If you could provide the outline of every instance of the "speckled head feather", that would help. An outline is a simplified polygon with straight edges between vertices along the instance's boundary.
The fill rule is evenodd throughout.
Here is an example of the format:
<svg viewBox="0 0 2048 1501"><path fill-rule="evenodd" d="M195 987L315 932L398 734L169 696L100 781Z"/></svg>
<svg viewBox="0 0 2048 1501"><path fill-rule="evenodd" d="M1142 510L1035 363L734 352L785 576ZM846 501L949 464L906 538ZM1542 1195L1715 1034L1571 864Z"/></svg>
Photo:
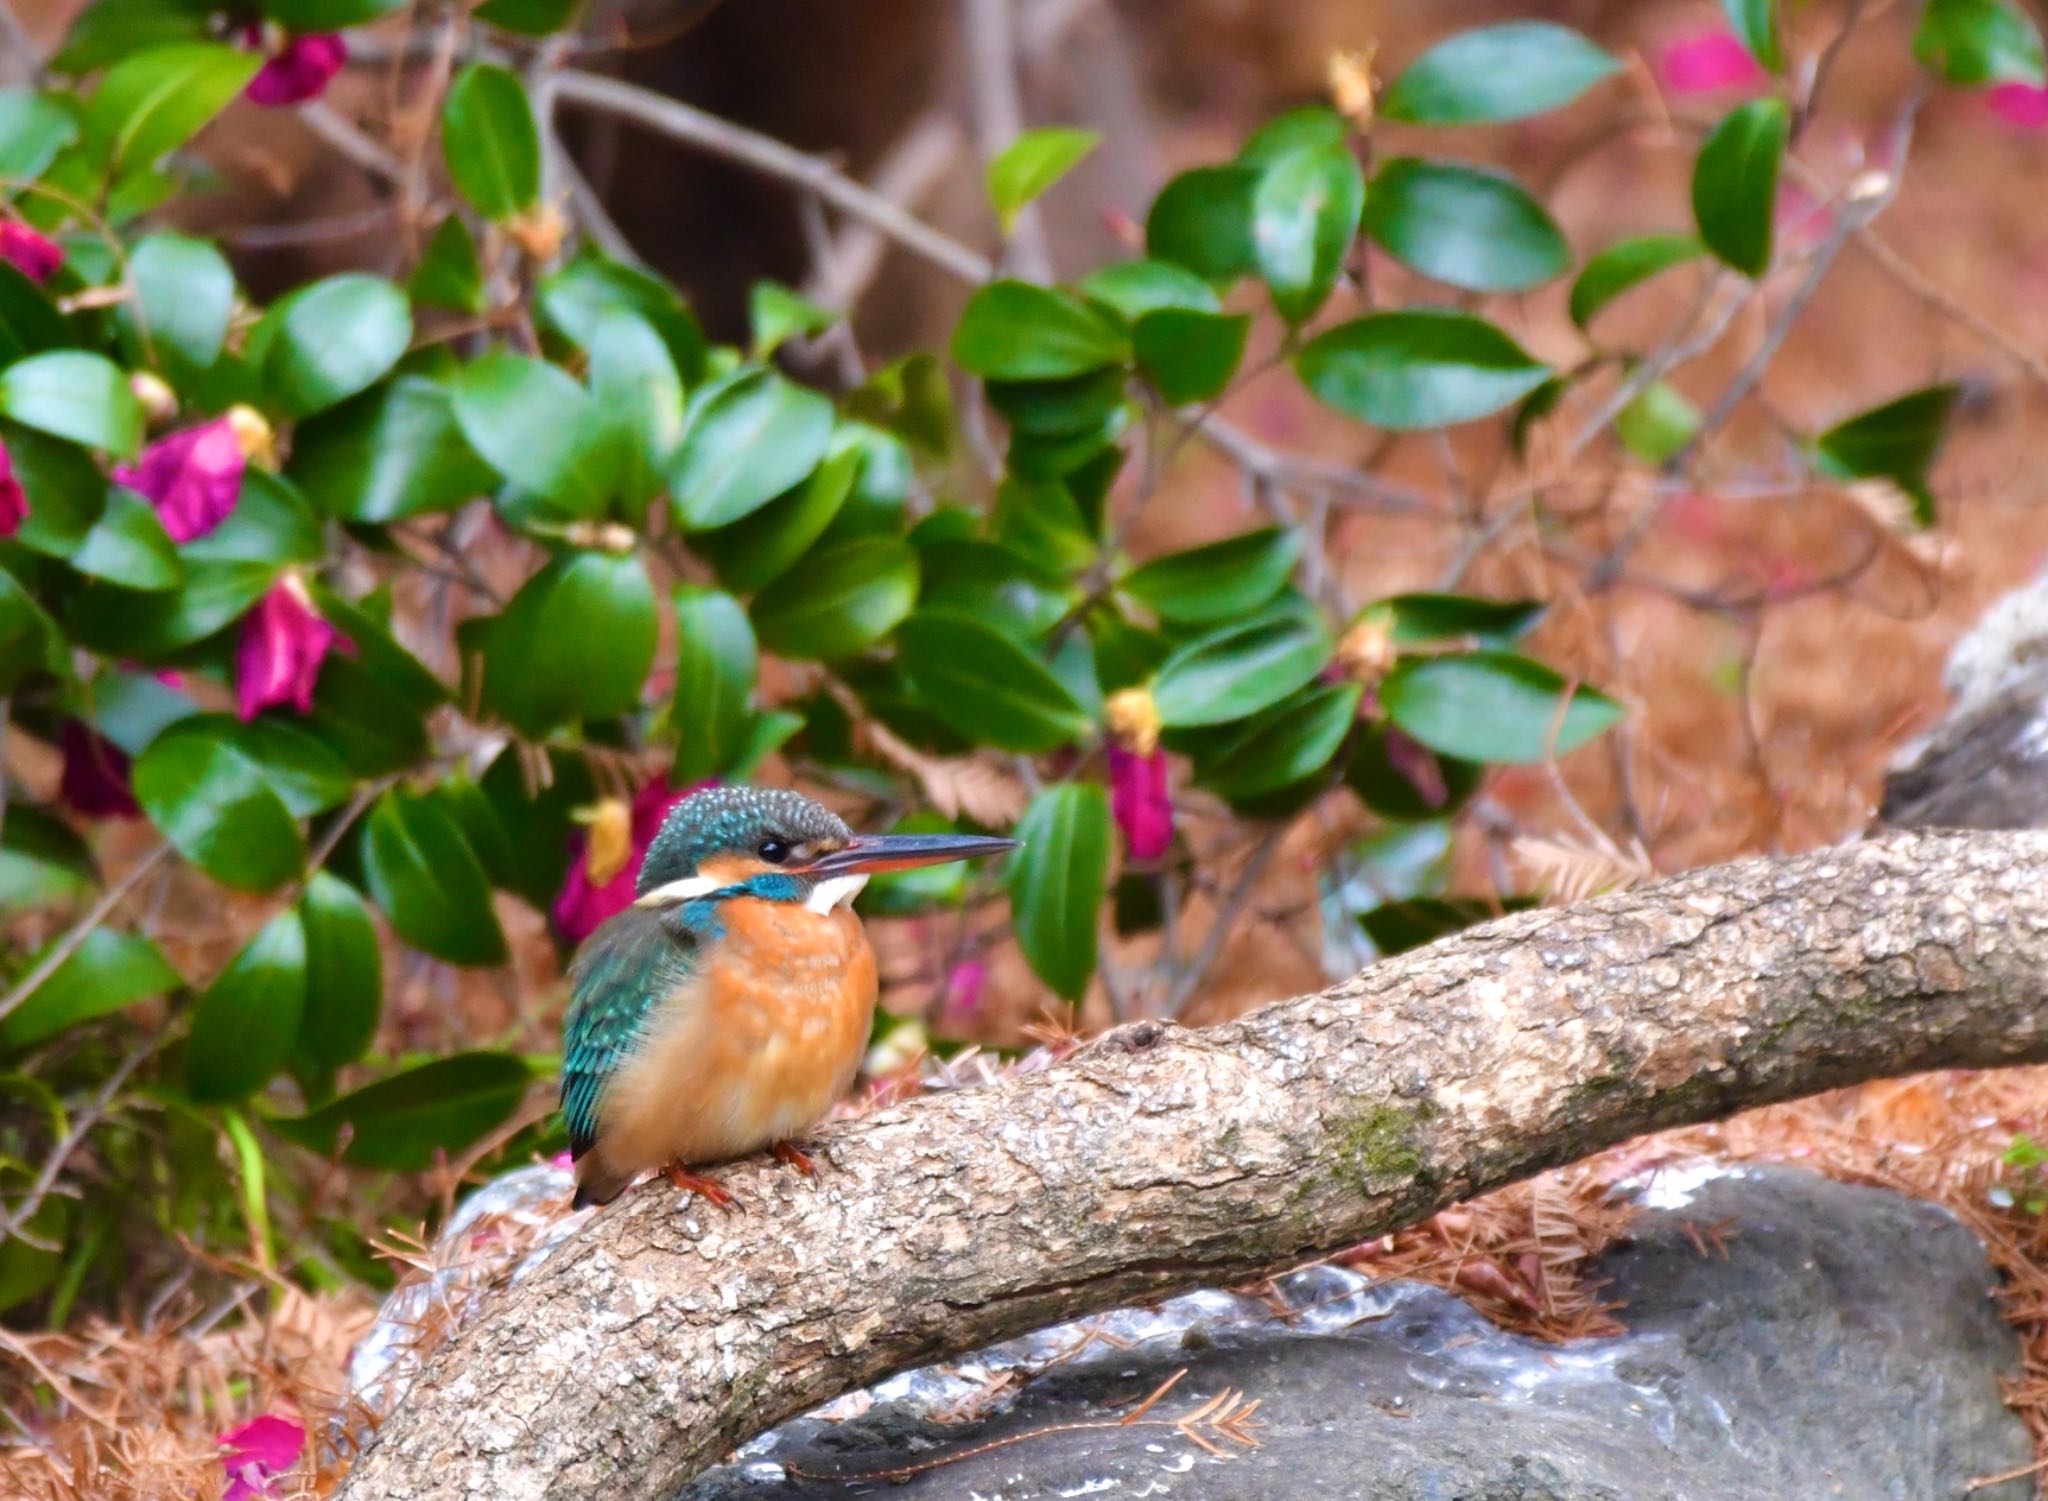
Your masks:
<svg viewBox="0 0 2048 1501"><path fill-rule="evenodd" d="M672 809L644 859L637 884L637 895L644 896L659 888L695 875L701 861L718 854L750 851L770 837L792 847L805 844L843 845L853 837L845 822L814 800L791 790L720 785L694 793Z"/></svg>

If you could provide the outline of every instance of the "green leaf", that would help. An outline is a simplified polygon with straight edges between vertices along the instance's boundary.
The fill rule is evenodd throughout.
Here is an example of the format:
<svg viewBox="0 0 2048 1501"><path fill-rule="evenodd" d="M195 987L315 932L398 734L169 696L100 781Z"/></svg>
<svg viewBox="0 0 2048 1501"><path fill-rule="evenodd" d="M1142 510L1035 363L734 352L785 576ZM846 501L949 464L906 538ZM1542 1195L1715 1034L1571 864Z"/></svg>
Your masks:
<svg viewBox="0 0 2048 1501"><path fill-rule="evenodd" d="M1419 592L1392 596L1376 608L1385 608L1392 616L1392 639L1399 644L1418 644L1468 638L1483 646L1508 646L1526 634L1542 616L1546 607L1541 601L1524 600L1500 601L1445 593Z"/></svg>
<svg viewBox="0 0 2048 1501"><path fill-rule="evenodd" d="M1541 206L1505 174L1455 163L1396 157L1384 163L1374 178L1363 216L1364 231L1396 258L1426 275L1463 289L1492 292L1522 291L1552 280L1567 268L1571 255L1561 232Z"/></svg>
<svg viewBox="0 0 2048 1501"><path fill-rule="evenodd" d="M1722 6L1736 35L1761 66L1775 72L1783 71L1784 59L1776 0L1722 0Z"/></svg>
<svg viewBox="0 0 2048 1501"><path fill-rule="evenodd" d="M1350 141L1352 127L1345 117L1327 105L1311 105L1290 110L1258 127L1246 140L1235 159L1239 165L1262 169L1271 167L1292 156L1343 147Z"/></svg>
<svg viewBox="0 0 2048 1501"><path fill-rule="evenodd" d="M80 945L13 1011L0 1020L0 1049L19 1050L49 1038L80 1021L114 1012L179 988L183 982L150 941L139 936L99 926L91 930ZM28 962L32 970L49 951L48 946Z"/></svg>
<svg viewBox="0 0 2048 1501"><path fill-rule="evenodd" d="M444 155L451 180L462 196L486 218L502 221L533 208L539 199L541 170L539 141L531 107L519 78L504 67L478 62L465 67L448 91L442 118Z"/></svg>
<svg viewBox="0 0 2048 1501"><path fill-rule="evenodd" d="M1782 99L1758 99L1738 106L1720 122L1701 149L1693 177L1692 200L1701 239L1722 262L1752 278L1763 276L1771 261L1778 176L1789 133L1789 113Z"/></svg>
<svg viewBox="0 0 2048 1501"><path fill-rule="evenodd" d="M1097 430L1124 400L1125 375L1120 368L1108 367L1060 380L1036 381L987 381L989 404L1005 418L1015 432L1047 437L1062 437Z"/></svg>
<svg viewBox="0 0 2048 1501"><path fill-rule="evenodd" d="M626 714L638 708L657 645L658 613L653 588L643 564L636 556L583 550L555 559L525 584L487 629L484 646L483 702L530 739L541 739L568 725Z"/></svg>
<svg viewBox="0 0 2048 1501"><path fill-rule="evenodd" d="M270 1124L282 1134L322 1154L331 1152L348 1129L342 1160L352 1166L396 1172L421 1172L434 1165L437 1157L455 1155L504 1123L517 1109L533 1080L532 1071L517 1056L499 1052L466 1052L421 1064L359 1089L301 1117L275 1120Z"/></svg>
<svg viewBox="0 0 2048 1501"><path fill-rule="evenodd" d="M722 584L737 592L755 592L786 572L827 531L852 494L864 456L861 447L835 439L829 456L798 486L733 524L693 538L693 547L711 562Z"/></svg>
<svg viewBox="0 0 2048 1501"><path fill-rule="evenodd" d="M1894 482L1914 500L1916 518L1923 526L1933 523L1933 498L1926 485L1927 473L1945 435L1947 422L1961 391L1955 384L1941 384L1920 389L1856 415L1820 434L1814 443L1816 463L1823 473L1840 480L1880 478Z"/></svg>
<svg viewBox="0 0 2048 1501"><path fill-rule="evenodd" d="M65 676L69 671L69 648L56 623L7 568L0 567L0 692L11 692L27 677L40 671Z"/></svg>
<svg viewBox="0 0 2048 1501"><path fill-rule="evenodd" d="M493 488L498 477L464 439L449 388L437 381L407 373L298 424L293 436L288 474L323 511L347 521L379 524L456 508Z"/></svg>
<svg viewBox="0 0 2048 1501"><path fill-rule="evenodd" d="M908 544L892 537L867 537L811 555L762 591L753 601L751 615L761 645L780 656L796 659L832 660L856 654L882 638L910 614L917 597L919 581L918 556Z"/></svg>
<svg viewBox="0 0 2048 1501"><path fill-rule="evenodd" d="M1362 689L1357 683L1315 685L1254 717L1212 757L1205 758L1198 767L1200 782L1230 800L1251 797L1295 785L1326 767L1335 756L1356 720Z"/></svg>
<svg viewBox="0 0 2048 1501"><path fill-rule="evenodd" d="M107 491L104 509L96 523L67 558L78 572L128 589L152 591L174 589L184 582L185 572L174 542L167 534L153 506L120 487Z"/></svg>
<svg viewBox="0 0 2048 1501"><path fill-rule="evenodd" d="M582 0L487 0L472 13L477 19L502 29L533 37L545 37L566 27Z"/></svg>
<svg viewBox="0 0 2048 1501"><path fill-rule="evenodd" d="M204 992L194 1014L186 1055L186 1088L195 1100L214 1104L238 1099L260 1088L287 1061L298 1035L306 996L306 935L296 908L283 912L266 924Z"/></svg>
<svg viewBox="0 0 2048 1501"><path fill-rule="evenodd" d="M1706 246L1691 235L1654 235L1621 240L1590 258L1572 284L1568 305L1573 321L1583 329L1602 308L1632 288L1663 271L1704 255Z"/></svg>
<svg viewBox="0 0 2048 1501"><path fill-rule="evenodd" d="M1444 310L1416 309L1375 314L1332 328L1309 342L1295 358L1297 373L1317 398L1347 415L1393 430L1439 427L1473 420L1509 406L1542 384L1552 373L1496 327L1470 315Z"/></svg>
<svg viewBox="0 0 2048 1501"><path fill-rule="evenodd" d="M945 365L931 353L919 351L904 355L875 371L864 385L845 398L847 415L873 425L939 459L951 455L955 434L955 416Z"/></svg>
<svg viewBox="0 0 2048 1501"><path fill-rule="evenodd" d="M382 966L376 928L366 904L355 889L326 871L315 872L298 904L305 942L304 1005L293 1052L296 1059L317 1069L333 1069L361 1058L375 1036L382 1000Z"/></svg>
<svg viewBox="0 0 2048 1501"><path fill-rule="evenodd" d="M462 436L480 457L508 481L559 506L569 517L590 518L602 513L618 478L617 453L588 392L559 365L495 348L464 366L449 382L454 418Z"/></svg>
<svg viewBox="0 0 2048 1501"><path fill-rule="evenodd" d="M247 722L219 723L219 729L237 751L262 768L271 786L294 817L304 818L340 805L350 793L354 781L339 755L297 722L271 715ZM193 727L217 724L215 716L180 721Z"/></svg>
<svg viewBox="0 0 2048 1501"><path fill-rule="evenodd" d="M83 543L102 517L111 490L94 459L80 447L13 424L0 422L0 442L6 449L18 483L22 486L30 507L16 535L20 544L50 556L69 559Z"/></svg>
<svg viewBox="0 0 2048 1501"><path fill-rule="evenodd" d="M2032 19L2011 0L1929 0L1913 43L1914 56L1955 86L1970 87L2009 82L2040 86L2044 81L2044 54L2041 34Z"/></svg>
<svg viewBox="0 0 2048 1501"><path fill-rule="evenodd" d="M241 93L262 63L257 54L210 42L181 42L133 53L111 66L85 108L86 131L110 177L120 178L146 169L191 138Z"/></svg>
<svg viewBox="0 0 2048 1501"><path fill-rule="evenodd" d="M701 329L672 286L646 270L613 262L588 252L540 281L536 301L544 321L573 343L588 350L605 319L621 312L637 316L653 327L669 350L682 380L693 385L704 378L707 346Z"/></svg>
<svg viewBox="0 0 2048 1501"><path fill-rule="evenodd" d="M684 584L675 593L677 659L671 717L679 742L670 781L686 785L726 772L744 744L751 716L750 705L757 678L758 654L753 629L739 603L728 593Z"/></svg>
<svg viewBox="0 0 2048 1501"><path fill-rule="evenodd" d="M1094 149L1101 139L1099 132L1063 127L1047 127L1024 132L987 165L987 191L1005 235L1011 233L1021 210L1048 190Z"/></svg>
<svg viewBox="0 0 2048 1501"><path fill-rule="evenodd" d="M1389 119L1417 124L1448 125L1501 122L1524 118L1564 106L1621 68L1620 61L1570 28L1544 22L1512 22L1460 33L1432 47L1400 73L1380 101L1379 113Z"/></svg>
<svg viewBox="0 0 2048 1501"><path fill-rule="evenodd" d="M0 88L0 178L29 183L40 177L62 150L76 140L80 130L71 112L55 97L20 88Z"/></svg>
<svg viewBox="0 0 2048 1501"><path fill-rule="evenodd" d="M963 611L939 610L912 614L896 630L897 664L915 698L935 717L978 743L1021 754L1044 754L1085 737L1091 728L1087 713L1046 665L1009 637Z"/></svg>
<svg viewBox="0 0 2048 1501"><path fill-rule="evenodd" d="M1642 391L1615 417L1615 434L1626 450L1646 464L1660 467L1682 452L1698 430L1701 419L1698 410L1684 395L1664 381L1656 381Z"/></svg>
<svg viewBox="0 0 2048 1501"><path fill-rule="evenodd" d="M1034 799L1015 831L1023 846L1010 859L1007 878L1018 945L1032 968L1058 995L1077 1004L1085 994L1096 967L1099 915L1107 889L1111 835L1109 800L1101 787L1094 784L1066 784L1047 789Z"/></svg>
<svg viewBox="0 0 2048 1501"><path fill-rule="evenodd" d="M24 425L128 459L138 452L145 416L121 369L103 356L67 348L38 354L16 361L0 373L0 413Z"/></svg>
<svg viewBox="0 0 2048 1501"><path fill-rule="evenodd" d="M1382 956L1390 956L1419 948L1500 915L1490 903L1478 899L1417 896L1385 904L1358 915L1358 924ZM1525 910L1534 904L1527 899L1512 899L1501 904L1505 911Z"/></svg>
<svg viewBox="0 0 2048 1501"><path fill-rule="evenodd" d="M294 32L332 32L366 24L399 9L403 0L262 0L261 9L265 16Z"/></svg>
<svg viewBox="0 0 2048 1501"><path fill-rule="evenodd" d="M638 316L617 313L601 323L590 345L588 378L600 423L609 434L609 445L621 469L620 488L640 520L649 501L662 488L664 471L682 433L684 408L683 385L671 355L654 328Z"/></svg>
<svg viewBox="0 0 2048 1501"><path fill-rule="evenodd" d="M138 328L159 351L170 350L193 371L204 371L216 363L224 343L236 295L235 277L224 256L211 243L170 232L159 232L140 239L128 258L128 275L135 292Z"/></svg>
<svg viewBox="0 0 2048 1501"><path fill-rule="evenodd" d="M471 316L481 315L487 305L486 290L473 234L460 214L450 213L437 228L408 281L408 292L414 303Z"/></svg>
<svg viewBox="0 0 2048 1501"><path fill-rule="evenodd" d="M289 414L303 418L362 392L384 376L406 352L413 330L409 306L403 293L388 280L361 273L342 273L307 285L274 304L252 333L248 344L251 361L261 369L266 385Z"/></svg>
<svg viewBox="0 0 2048 1501"><path fill-rule="evenodd" d="M817 305L783 285L772 281L758 281L751 288L749 306L752 335L751 358L765 361L789 338L811 336L822 332L839 320L839 314Z"/></svg>
<svg viewBox="0 0 2048 1501"><path fill-rule="evenodd" d="M1211 313L1221 312L1220 299L1206 281L1185 267L1159 260L1138 260L1109 265L1092 272L1078 284L1086 297L1134 323L1148 312L1169 309Z"/></svg>
<svg viewBox="0 0 2048 1501"><path fill-rule="evenodd" d="M0 834L0 911L19 912L71 903L92 895L97 887L97 872L88 846L64 820L27 804L12 802L5 807L4 834Z"/></svg>
<svg viewBox="0 0 2048 1501"><path fill-rule="evenodd" d="M951 344L955 360L970 373L994 380L1059 380L1127 361L1130 353L1126 338L1094 309L1066 292L1019 281L1001 279L978 290L965 307Z"/></svg>
<svg viewBox="0 0 2048 1501"><path fill-rule="evenodd" d="M1252 235L1255 261L1270 290L1277 310L1291 323L1300 323L1313 315L1330 293L1359 225L1366 200L1365 179L1354 154L1341 143L1286 154L1264 171L1252 195Z"/></svg>
<svg viewBox="0 0 2048 1501"><path fill-rule="evenodd" d="M372 896L401 940L429 955L458 965L487 966L504 963L509 952L491 902L490 889L476 854L442 801L396 788L378 801L365 823L362 845L362 868Z"/></svg>
<svg viewBox="0 0 2048 1501"><path fill-rule="evenodd" d="M701 530L725 525L751 513L803 480L820 463L832 438L833 410L828 399L769 370L749 370L702 393L690 405L683 434L669 467L669 482L679 523L686 529Z"/></svg>
<svg viewBox="0 0 2048 1501"><path fill-rule="evenodd" d="M0 259L0 367L29 355L55 349L73 341L66 321L40 287L9 262Z"/></svg>
<svg viewBox="0 0 2048 1501"><path fill-rule="evenodd" d="M1599 692L1580 686L1565 705L1567 682L1542 664L1505 651L1489 650L1460 655L1401 661L1381 686L1381 702L1392 722L1421 743L1449 755L1477 762L1531 764L1571 752L1621 719L1622 706Z"/></svg>
<svg viewBox="0 0 2048 1501"><path fill-rule="evenodd" d="M1222 724L1244 719L1288 697L1313 679L1331 657L1332 642L1319 616L1306 609L1285 603L1254 618L1201 636L1174 651L1161 666L1153 684L1154 699L1162 723L1170 728Z"/></svg>
<svg viewBox="0 0 2048 1501"><path fill-rule="evenodd" d="M1388 724L1371 725L1354 742L1344 773L1346 783L1372 812L1389 820L1416 821L1444 818L1462 806L1482 783L1487 769L1478 763L1440 755Z"/></svg>
<svg viewBox="0 0 2048 1501"><path fill-rule="evenodd" d="M1245 615L1265 604L1284 587L1300 556L1300 539L1290 528L1272 527L1156 558L1127 575L1118 587L1166 621L1206 623Z"/></svg>
<svg viewBox="0 0 2048 1501"><path fill-rule="evenodd" d="M1253 200L1262 172L1244 164L1192 169L1170 180L1154 201L1146 221L1147 254L1152 259L1186 267L1208 282L1229 283L1252 271L1256 265L1253 231Z"/></svg>
<svg viewBox="0 0 2048 1501"><path fill-rule="evenodd" d="M135 762L132 777L135 797L154 823L187 859L227 885L251 891L271 891L299 872L305 852L296 820L273 785L267 768L250 756L236 738L237 722L225 715L207 715L181 721L166 729Z"/></svg>
<svg viewBox="0 0 2048 1501"><path fill-rule="evenodd" d="M919 609L973 614L998 631L1022 642L1044 637L1067 616L1077 600L1076 592L1064 578L1010 547L969 536L926 542L921 536L913 539L919 543L923 581Z"/></svg>

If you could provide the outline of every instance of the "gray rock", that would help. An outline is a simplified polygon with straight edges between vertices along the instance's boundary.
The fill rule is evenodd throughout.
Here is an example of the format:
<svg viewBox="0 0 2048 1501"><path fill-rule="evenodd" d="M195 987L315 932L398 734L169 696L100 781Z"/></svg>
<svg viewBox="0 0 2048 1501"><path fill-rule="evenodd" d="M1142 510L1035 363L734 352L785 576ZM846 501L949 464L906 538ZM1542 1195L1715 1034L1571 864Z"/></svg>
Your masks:
<svg viewBox="0 0 2048 1501"><path fill-rule="evenodd" d="M1313 1268L1280 1283L1293 1316L1276 1320L1269 1303L1210 1292L1037 1335L953 1367L898 1377L865 1397L783 1425L686 1489L683 1501L766 1501L882 1495L905 1498L1188 1498L1193 1501L1368 1497L1394 1501L1716 1501L1965 1498L1968 1480L2029 1463L2030 1439L1999 1398L1998 1379L2017 1370L2017 1341L1990 1301L1993 1275L1980 1245L1945 1211L1880 1190L1848 1186L1785 1168L1744 1168L1653 1183L1632 1239L1602 1262L1630 1332L1557 1348L1496 1330L1453 1297L1415 1283L1373 1286L1337 1268ZM1188 1373L1151 1416L1173 1418L1229 1387L1259 1400L1260 1446L1217 1458L1166 1426L1103 1426L1181 1367ZM1026 1377L1021 1392L980 1422L940 1424L928 1416L1006 1368ZM901 1480L798 1478L869 1475L993 1445ZM1727 1256L1701 1253L1687 1225L1725 1227ZM1968 1493L1971 1501L2019 1501L2031 1492L2025 1479ZM1091 1327L1116 1336L1055 1365ZM1003 1439L1057 1424L1090 1424L1002 1443Z"/></svg>

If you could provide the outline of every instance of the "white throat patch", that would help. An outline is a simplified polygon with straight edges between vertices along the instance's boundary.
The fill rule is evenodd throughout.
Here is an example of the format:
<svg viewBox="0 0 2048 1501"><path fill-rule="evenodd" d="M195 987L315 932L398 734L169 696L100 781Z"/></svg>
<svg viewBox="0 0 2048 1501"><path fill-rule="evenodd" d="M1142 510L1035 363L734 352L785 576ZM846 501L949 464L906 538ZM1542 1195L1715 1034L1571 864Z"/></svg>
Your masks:
<svg viewBox="0 0 2048 1501"><path fill-rule="evenodd" d="M659 908L674 905L707 895L722 888L719 881L711 877L699 875L684 878L662 885L637 898L635 905L640 907Z"/></svg>
<svg viewBox="0 0 2048 1501"><path fill-rule="evenodd" d="M850 904L867 884L869 877L865 874L854 874L827 879L815 885L806 903L807 909L819 915L828 915L838 907Z"/></svg>

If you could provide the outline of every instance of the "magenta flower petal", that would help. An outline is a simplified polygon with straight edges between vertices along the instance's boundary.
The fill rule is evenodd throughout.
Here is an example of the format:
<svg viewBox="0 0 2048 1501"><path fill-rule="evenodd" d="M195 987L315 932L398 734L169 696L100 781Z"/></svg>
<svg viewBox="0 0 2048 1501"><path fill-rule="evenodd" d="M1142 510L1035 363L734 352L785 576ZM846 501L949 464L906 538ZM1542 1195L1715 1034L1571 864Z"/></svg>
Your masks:
<svg viewBox="0 0 2048 1501"><path fill-rule="evenodd" d="M1142 756L1112 744L1108 749L1113 815L1125 838L1130 858L1141 861L1156 859L1170 847L1173 837L1173 812L1168 790L1168 767L1165 752L1156 749Z"/></svg>
<svg viewBox="0 0 2048 1501"><path fill-rule="evenodd" d="M353 650L351 644L316 612L301 580L287 573L243 619L236 660L236 690L241 718L251 720L266 707L289 703L301 714L311 713L313 691L324 659L331 649Z"/></svg>
<svg viewBox="0 0 2048 1501"><path fill-rule="evenodd" d="M1687 36L1664 49L1658 71L1666 89L1675 94L1708 93L1753 88L1767 81L1768 76L1737 37L1727 31L1708 31Z"/></svg>
<svg viewBox="0 0 2048 1501"><path fill-rule="evenodd" d="M59 730L59 748L63 759L58 792L62 802L83 816L92 818L135 817L141 812L130 790L130 760L126 753L78 719L67 719Z"/></svg>
<svg viewBox="0 0 2048 1501"><path fill-rule="evenodd" d="M988 965L978 958L957 963L947 975L940 1005L941 1024L957 1025L974 1016L980 1008L988 971Z"/></svg>
<svg viewBox="0 0 2048 1501"><path fill-rule="evenodd" d="M1988 103L1993 112L2009 123L2025 128L2036 129L2048 126L2048 88L2016 82L1999 85L1988 93Z"/></svg>
<svg viewBox="0 0 2048 1501"><path fill-rule="evenodd" d="M0 442L0 537L13 537L29 514L29 502L25 491L14 472L11 458L4 444Z"/></svg>
<svg viewBox="0 0 2048 1501"><path fill-rule="evenodd" d="M247 458L231 421L223 418L170 433L144 449L138 464L115 466L113 479L141 493L154 504L169 536L180 543L210 534L232 512L240 493Z"/></svg>
<svg viewBox="0 0 2048 1501"><path fill-rule="evenodd" d="M273 1479L296 1464L305 1446L306 1431L302 1424L281 1416L265 1415L220 1435L218 1441L226 1451L221 1458L229 1481L222 1501L253 1501L274 1496Z"/></svg>
<svg viewBox="0 0 2048 1501"><path fill-rule="evenodd" d="M580 833L571 838L569 871L551 912L558 932L570 944L578 944L605 921L630 906L635 899L640 868L670 809L690 794L716 783L710 779L676 791L664 776L656 776L637 792L630 812L632 857L602 885L592 881L587 864L588 836Z"/></svg>
<svg viewBox="0 0 2048 1501"><path fill-rule="evenodd" d="M41 284L56 272L64 260L64 251L58 244L26 225L11 220L0 222L0 257L13 265L32 281Z"/></svg>
<svg viewBox="0 0 2048 1501"><path fill-rule="evenodd" d="M279 52L267 59L246 88L246 97L253 103L267 108L299 103L319 97L347 60L346 42L338 33L293 36Z"/></svg>

